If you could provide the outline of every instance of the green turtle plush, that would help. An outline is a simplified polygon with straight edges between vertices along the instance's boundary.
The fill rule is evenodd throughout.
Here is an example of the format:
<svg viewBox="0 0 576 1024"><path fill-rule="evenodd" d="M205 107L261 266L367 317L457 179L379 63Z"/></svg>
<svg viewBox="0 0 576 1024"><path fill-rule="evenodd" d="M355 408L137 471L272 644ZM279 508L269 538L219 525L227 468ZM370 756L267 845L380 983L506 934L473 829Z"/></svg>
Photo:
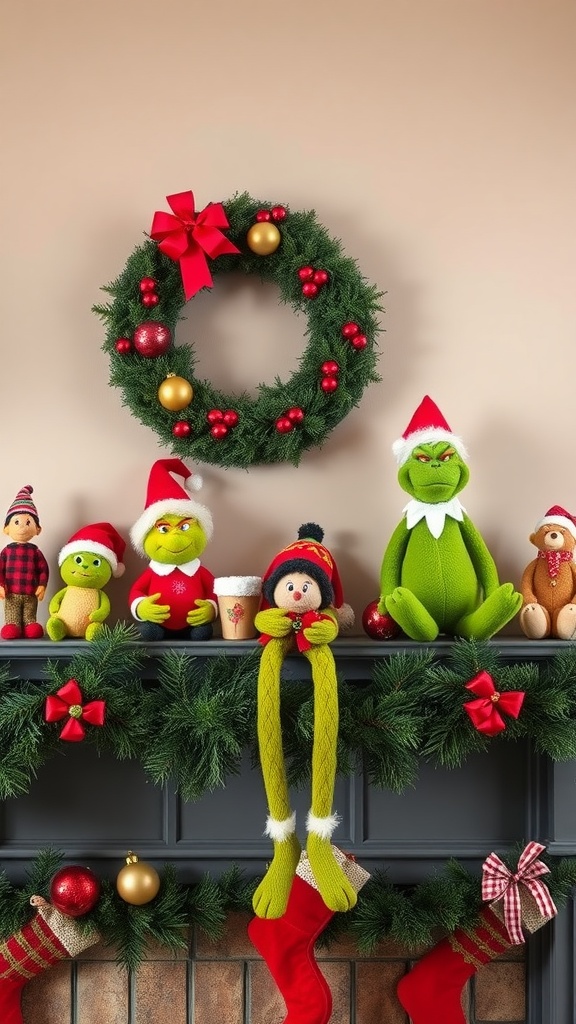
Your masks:
<svg viewBox="0 0 576 1024"><path fill-rule="evenodd" d="M71 637L92 640L101 632L104 621L108 618L111 608L109 598L103 589L113 576L120 577L124 571L123 557L126 543L113 526L106 521L86 526L77 531L60 551L58 559L61 576L66 585L52 597L49 606L49 618L45 628L51 640L58 641Z"/></svg>
<svg viewBox="0 0 576 1024"><path fill-rule="evenodd" d="M440 634L486 640L506 625L522 607L522 597L510 583L500 584L495 563L481 535L468 516L458 497L469 480L466 449L461 439L454 434L438 408L429 396L425 396L404 433L392 446L399 465L398 478L400 485L411 497L385 551L381 569L379 613L388 613L410 639L425 642L433 641Z"/></svg>

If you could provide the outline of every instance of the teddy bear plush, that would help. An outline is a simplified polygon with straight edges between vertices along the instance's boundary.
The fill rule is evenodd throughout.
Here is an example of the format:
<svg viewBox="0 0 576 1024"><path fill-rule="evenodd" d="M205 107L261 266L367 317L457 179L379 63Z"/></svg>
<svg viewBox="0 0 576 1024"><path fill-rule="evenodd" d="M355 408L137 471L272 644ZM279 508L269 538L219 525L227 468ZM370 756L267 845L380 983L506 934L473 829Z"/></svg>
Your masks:
<svg viewBox="0 0 576 1024"><path fill-rule="evenodd" d="M531 639L555 638L572 641L576 635L576 566L573 555L576 544L576 519L563 508L557 505L551 507L538 523L529 538L538 550L537 556L528 565L524 571L521 583L523 605L520 615L520 625L525 635Z"/></svg>
<svg viewBox="0 0 576 1024"><path fill-rule="evenodd" d="M379 613L388 613L410 639L423 642L434 641L440 633L468 638L488 639L514 617L522 605L522 596L514 590L512 583L500 584L495 563L480 533L468 516L458 496L468 482L469 474L464 443L452 431L436 405L429 396L425 396L404 433L392 446L399 464L398 483L412 498L404 508L404 516L394 531L384 554L381 571Z"/></svg>

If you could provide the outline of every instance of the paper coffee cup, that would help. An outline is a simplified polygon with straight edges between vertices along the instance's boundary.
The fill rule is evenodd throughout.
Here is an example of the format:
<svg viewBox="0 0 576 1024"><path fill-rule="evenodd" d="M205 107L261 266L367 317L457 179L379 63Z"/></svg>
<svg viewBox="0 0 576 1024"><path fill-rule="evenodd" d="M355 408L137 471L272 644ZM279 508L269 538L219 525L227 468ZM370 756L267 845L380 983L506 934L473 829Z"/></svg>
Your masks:
<svg viewBox="0 0 576 1024"><path fill-rule="evenodd" d="M262 578L258 576L232 576L215 578L214 591L218 599L222 635L223 639L232 640L242 640L251 639L257 636L254 620L260 606Z"/></svg>

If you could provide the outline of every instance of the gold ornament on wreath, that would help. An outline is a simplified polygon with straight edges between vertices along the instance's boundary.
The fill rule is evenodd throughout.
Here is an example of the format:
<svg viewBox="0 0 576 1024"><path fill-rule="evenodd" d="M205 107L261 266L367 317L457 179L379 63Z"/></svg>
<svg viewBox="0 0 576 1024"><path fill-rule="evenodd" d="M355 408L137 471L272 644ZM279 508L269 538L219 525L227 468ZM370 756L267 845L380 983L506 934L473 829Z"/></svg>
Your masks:
<svg viewBox="0 0 576 1024"><path fill-rule="evenodd" d="M117 892L126 903L137 906L145 905L153 900L159 892L160 886L160 876L154 867L138 859L137 853L129 852L126 858L126 864L119 872L116 881Z"/></svg>
<svg viewBox="0 0 576 1024"><path fill-rule="evenodd" d="M118 279L103 288L110 295L110 303L92 307L107 327L103 348L110 356L110 383L123 391L123 402L176 456L217 465L242 467L286 461L297 465L306 449L322 445L334 427L360 402L365 387L379 380L376 370L381 291L366 281L355 261L344 255L340 241L331 237L312 211L292 211L288 206L258 201L245 192L197 211L191 190L166 197L172 212L156 211L148 239L133 251ZM175 344L175 328L185 306L199 292L214 285L213 275L237 272L278 286L280 301L305 316L306 347L290 380L257 384L257 396L225 394L195 374L195 355L190 344Z"/></svg>

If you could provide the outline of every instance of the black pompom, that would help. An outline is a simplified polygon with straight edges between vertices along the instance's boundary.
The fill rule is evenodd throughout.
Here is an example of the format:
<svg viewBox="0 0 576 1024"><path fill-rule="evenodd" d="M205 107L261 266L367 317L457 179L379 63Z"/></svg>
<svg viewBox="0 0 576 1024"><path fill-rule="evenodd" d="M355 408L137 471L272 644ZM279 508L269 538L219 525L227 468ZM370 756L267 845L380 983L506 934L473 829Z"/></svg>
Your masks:
<svg viewBox="0 0 576 1024"><path fill-rule="evenodd" d="M324 536L324 531L317 523L306 523L301 525L298 531L298 539L311 539L321 543Z"/></svg>

